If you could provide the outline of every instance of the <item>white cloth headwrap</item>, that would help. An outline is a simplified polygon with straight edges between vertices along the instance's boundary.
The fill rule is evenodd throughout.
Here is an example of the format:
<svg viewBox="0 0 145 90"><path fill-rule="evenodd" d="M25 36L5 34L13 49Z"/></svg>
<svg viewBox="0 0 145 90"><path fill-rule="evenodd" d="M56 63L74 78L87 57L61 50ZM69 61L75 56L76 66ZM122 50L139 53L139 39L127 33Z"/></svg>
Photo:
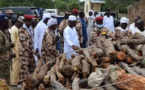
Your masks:
<svg viewBox="0 0 145 90"><path fill-rule="evenodd" d="M42 21L43 21L47 18L51 18L51 17L50 13L45 13L44 15L43 13Z"/></svg>
<svg viewBox="0 0 145 90"><path fill-rule="evenodd" d="M95 18L94 15L94 11L93 10L89 10L88 14L89 15L89 12L92 12L92 16L89 16L88 17L88 19L94 19Z"/></svg>
<svg viewBox="0 0 145 90"><path fill-rule="evenodd" d="M52 18L48 21L47 26L49 27L58 23L57 20L58 19Z"/></svg>
<svg viewBox="0 0 145 90"><path fill-rule="evenodd" d="M128 24L129 23L129 19L125 18L127 17L123 17L120 19L120 23L127 23Z"/></svg>
<svg viewBox="0 0 145 90"><path fill-rule="evenodd" d="M76 16L72 15L70 15L68 19L70 21L76 21Z"/></svg>

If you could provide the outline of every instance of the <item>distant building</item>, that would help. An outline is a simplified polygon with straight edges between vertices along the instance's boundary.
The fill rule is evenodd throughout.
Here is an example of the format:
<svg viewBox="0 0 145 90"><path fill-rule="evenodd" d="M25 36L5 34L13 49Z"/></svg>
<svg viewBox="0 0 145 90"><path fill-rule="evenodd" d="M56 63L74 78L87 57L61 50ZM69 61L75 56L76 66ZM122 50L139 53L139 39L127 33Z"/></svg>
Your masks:
<svg viewBox="0 0 145 90"><path fill-rule="evenodd" d="M95 13L96 11L99 12L101 11L101 5L105 3L105 0L85 0L84 11L87 17L88 15L88 11L92 9L92 11L93 9Z"/></svg>

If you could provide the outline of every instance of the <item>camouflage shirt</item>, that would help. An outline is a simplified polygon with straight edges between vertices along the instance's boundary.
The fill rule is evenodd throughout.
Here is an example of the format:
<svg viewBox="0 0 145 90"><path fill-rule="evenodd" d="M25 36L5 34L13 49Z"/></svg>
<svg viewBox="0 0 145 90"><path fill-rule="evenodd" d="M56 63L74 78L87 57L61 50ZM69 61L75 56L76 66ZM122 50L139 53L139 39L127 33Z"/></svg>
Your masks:
<svg viewBox="0 0 145 90"><path fill-rule="evenodd" d="M80 46L83 42L83 38L82 31L82 25L80 21L78 19L76 25L76 30L79 38Z"/></svg>
<svg viewBox="0 0 145 90"><path fill-rule="evenodd" d="M98 37L103 39L104 38L108 38L109 36L109 30L108 29L104 27L100 29L96 27L95 27L93 31L92 30L91 35L89 45L92 45L97 46Z"/></svg>
<svg viewBox="0 0 145 90"><path fill-rule="evenodd" d="M55 59L58 55L58 51L56 49L55 35L55 32L51 31L53 30L47 29L45 32L42 43L42 57L45 61L45 62Z"/></svg>
<svg viewBox="0 0 145 90"><path fill-rule="evenodd" d="M9 60L9 54L11 53L9 53L11 49L10 46L9 42L5 34L0 30L0 61L7 60Z"/></svg>

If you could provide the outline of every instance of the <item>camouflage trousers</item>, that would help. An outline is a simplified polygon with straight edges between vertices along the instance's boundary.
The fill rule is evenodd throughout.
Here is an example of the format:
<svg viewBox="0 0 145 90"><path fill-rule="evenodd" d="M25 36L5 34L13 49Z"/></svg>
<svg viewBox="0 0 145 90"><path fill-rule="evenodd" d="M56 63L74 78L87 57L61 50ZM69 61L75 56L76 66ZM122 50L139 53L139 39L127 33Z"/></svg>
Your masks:
<svg viewBox="0 0 145 90"><path fill-rule="evenodd" d="M5 79L7 83L11 83L9 82L10 80L10 70L11 62L9 61L3 61L1 62L0 63L0 78Z"/></svg>
<svg viewBox="0 0 145 90"><path fill-rule="evenodd" d="M33 56L29 57L20 56L20 82L23 82L27 76L31 74L31 72L32 74L35 69L36 65L35 66L35 61Z"/></svg>

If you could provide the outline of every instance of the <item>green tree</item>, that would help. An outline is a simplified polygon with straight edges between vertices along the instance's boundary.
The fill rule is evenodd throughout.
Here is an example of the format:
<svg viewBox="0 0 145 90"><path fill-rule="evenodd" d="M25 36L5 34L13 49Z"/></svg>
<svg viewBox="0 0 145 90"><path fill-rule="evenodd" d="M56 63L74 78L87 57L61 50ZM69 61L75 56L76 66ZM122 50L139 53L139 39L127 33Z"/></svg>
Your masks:
<svg viewBox="0 0 145 90"><path fill-rule="evenodd" d="M56 6L59 10L64 11L68 8L66 8L67 6L66 2L59 0L57 0L55 3Z"/></svg>
<svg viewBox="0 0 145 90"><path fill-rule="evenodd" d="M113 11L127 12L127 6L129 6L129 5L134 3L135 2L140 0L106 0L106 2L102 7L102 11L107 10L105 9L109 9Z"/></svg>
<svg viewBox="0 0 145 90"><path fill-rule="evenodd" d="M74 1L70 3L69 6L70 11L71 10L75 8L75 9L79 9L80 7L78 2Z"/></svg>

